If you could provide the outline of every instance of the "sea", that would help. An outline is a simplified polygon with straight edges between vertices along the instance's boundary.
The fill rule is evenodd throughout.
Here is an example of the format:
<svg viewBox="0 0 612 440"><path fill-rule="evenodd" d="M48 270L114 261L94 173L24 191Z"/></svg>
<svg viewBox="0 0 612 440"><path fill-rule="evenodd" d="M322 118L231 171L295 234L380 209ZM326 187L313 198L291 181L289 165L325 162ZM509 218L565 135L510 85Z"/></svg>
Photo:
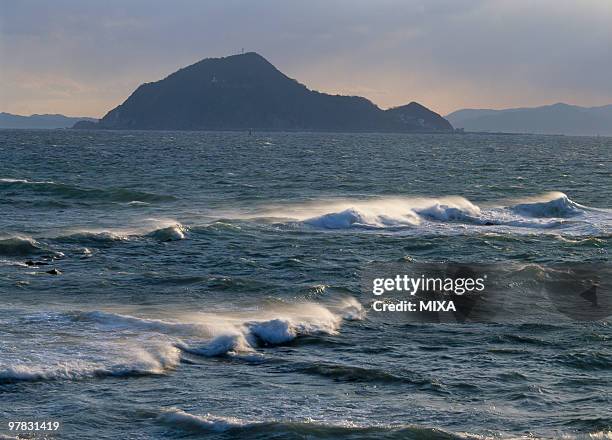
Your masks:
<svg viewBox="0 0 612 440"><path fill-rule="evenodd" d="M363 273L378 264L485 264L542 277L556 264L606 266L609 261L612 225L612 138L489 134L402 134L29 130L0 130L0 438L133 439L421 439L612 438L612 331L609 314L585 321L547 311L542 295L524 288L513 289L513 298L527 307L513 318L449 322L413 322L403 313L373 311L374 296L363 282Z"/></svg>

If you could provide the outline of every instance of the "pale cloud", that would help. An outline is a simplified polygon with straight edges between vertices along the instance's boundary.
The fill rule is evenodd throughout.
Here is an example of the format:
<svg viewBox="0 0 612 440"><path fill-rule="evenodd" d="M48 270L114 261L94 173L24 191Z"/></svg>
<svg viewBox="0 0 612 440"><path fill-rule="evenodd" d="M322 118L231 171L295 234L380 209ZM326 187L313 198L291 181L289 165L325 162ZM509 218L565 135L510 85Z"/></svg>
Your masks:
<svg viewBox="0 0 612 440"><path fill-rule="evenodd" d="M541 104L562 101L587 105L612 103L612 26L612 2L608 0L401 0L312 0L308 2L215 0L207 1L116 0L107 2L0 0L0 111L26 112L56 112L100 116L124 100L139 83L160 79L176 69L206 57L237 53L243 48L261 53L281 70L312 88L332 93L361 94L384 108L416 100L444 114L460 107L500 107Z"/></svg>

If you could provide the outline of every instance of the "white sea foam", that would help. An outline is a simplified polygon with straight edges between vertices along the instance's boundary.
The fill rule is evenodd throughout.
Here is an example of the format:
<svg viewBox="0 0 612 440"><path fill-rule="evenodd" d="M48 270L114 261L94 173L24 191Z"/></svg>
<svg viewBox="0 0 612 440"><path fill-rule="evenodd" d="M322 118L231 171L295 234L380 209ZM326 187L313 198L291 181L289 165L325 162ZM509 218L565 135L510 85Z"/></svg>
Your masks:
<svg viewBox="0 0 612 440"><path fill-rule="evenodd" d="M0 258L0 266L13 266L28 267L27 264L26 264L21 261L14 260L10 259L4 259Z"/></svg>
<svg viewBox="0 0 612 440"><path fill-rule="evenodd" d="M450 205L445 203L436 202L431 205L424 208L415 208L415 212L421 216L439 221L458 221L462 220L473 221L480 221L479 217L481 213L480 208L463 198L460 203Z"/></svg>
<svg viewBox="0 0 612 440"><path fill-rule="evenodd" d="M451 196L438 198L400 198L388 197L369 200L343 200L336 202L308 203L299 208L291 207L287 210L286 216L294 217L308 225L331 229L343 229L353 227L388 228L399 227L411 227L419 225L424 218L436 221L449 221L476 218L480 213L480 208L464 198Z"/></svg>
<svg viewBox="0 0 612 440"><path fill-rule="evenodd" d="M93 377L143 375L150 374L154 375L163 374L168 370L176 367L180 359L180 351L171 344L156 344L146 348L136 345L126 347L120 356L110 358L105 361L89 361L77 359L66 361L50 362L45 364L20 362L11 364L0 364L0 383L7 383L25 381L60 380L76 380Z"/></svg>
<svg viewBox="0 0 612 440"><path fill-rule="evenodd" d="M182 350L194 354L207 357L215 357L230 353L242 353L251 351L252 347L247 341L244 334L240 332L231 333L231 329L228 333L225 333L215 337L208 342L202 345L190 345L180 342L176 345Z"/></svg>
<svg viewBox="0 0 612 440"><path fill-rule="evenodd" d="M364 213L360 212L353 208L349 208L340 212L333 212L309 219L305 220L305 223L313 226L331 229L344 229L356 226L370 226L381 225L375 218L370 218Z"/></svg>
<svg viewBox="0 0 612 440"><path fill-rule="evenodd" d="M355 298L351 297L345 297L338 300L336 307L337 313L340 313L343 319L347 321L359 321L365 319L366 315L366 311L364 307Z"/></svg>
<svg viewBox="0 0 612 440"><path fill-rule="evenodd" d="M579 204L569 199L568 196L560 192L551 192L544 195L527 199L521 203L514 204L510 209L519 214L531 217L553 217L557 218L570 217L582 214L590 208Z"/></svg>
<svg viewBox="0 0 612 440"><path fill-rule="evenodd" d="M33 185L48 184L53 184L56 182L50 181L31 181L27 179L5 178L0 178L0 183L5 183L12 184L10 183L29 184Z"/></svg>
<svg viewBox="0 0 612 440"><path fill-rule="evenodd" d="M326 228L344 228L354 226L369 226L376 227L410 225L418 224L419 218L410 208L408 201L412 202L418 200L398 197L386 197L371 199L339 199L315 201L296 204L267 206L257 213L256 217L261 217L285 219L290 219Z"/></svg>
<svg viewBox="0 0 612 440"><path fill-rule="evenodd" d="M159 228L149 233L148 236L149 236L159 241L170 241L181 240L185 238L186 228L179 223L175 223L175 224Z"/></svg>
<svg viewBox="0 0 612 440"><path fill-rule="evenodd" d="M552 192L543 195L515 201L508 205L495 203L480 207L465 198L457 196L448 196L435 198L415 197L381 197L367 200L356 199L327 200L284 206L278 205L259 210L259 217L274 219L286 219L300 222L311 227L326 229L349 229L354 228L391 230L396 229L457 231L465 226L474 227L485 226L536 229L565 228L569 222L568 217L578 217L582 224L587 226L592 224L596 230L605 230L612 217L609 210L590 208L576 203L560 192ZM593 214L587 217L583 213Z"/></svg>
<svg viewBox="0 0 612 440"><path fill-rule="evenodd" d="M229 353L248 353L260 346L284 344L302 336L331 335L337 334L343 320L356 320L364 318L365 312L360 303L350 297L329 305L307 302L266 308L253 312L214 313L193 313L181 316L174 320L152 319L102 311L74 312L70 314L71 318L78 321L92 321L108 328L117 329L134 329L159 333L176 338L176 346L185 351L204 356L217 356Z"/></svg>

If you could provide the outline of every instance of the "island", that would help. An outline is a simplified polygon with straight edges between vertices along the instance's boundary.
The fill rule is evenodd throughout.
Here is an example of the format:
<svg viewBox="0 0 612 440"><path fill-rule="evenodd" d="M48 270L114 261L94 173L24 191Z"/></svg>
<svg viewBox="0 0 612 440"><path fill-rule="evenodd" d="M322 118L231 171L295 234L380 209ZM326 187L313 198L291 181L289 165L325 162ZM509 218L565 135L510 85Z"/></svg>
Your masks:
<svg viewBox="0 0 612 440"><path fill-rule="evenodd" d="M156 82L142 84L121 104L107 113L99 122L89 121L79 121L72 127L77 129L188 130L326 131L369 132L453 132L453 126L440 115L415 102L402 106L386 110L380 108L366 98L355 96L332 95L312 90L284 74L263 57L254 52L218 58L208 58L181 69Z"/></svg>

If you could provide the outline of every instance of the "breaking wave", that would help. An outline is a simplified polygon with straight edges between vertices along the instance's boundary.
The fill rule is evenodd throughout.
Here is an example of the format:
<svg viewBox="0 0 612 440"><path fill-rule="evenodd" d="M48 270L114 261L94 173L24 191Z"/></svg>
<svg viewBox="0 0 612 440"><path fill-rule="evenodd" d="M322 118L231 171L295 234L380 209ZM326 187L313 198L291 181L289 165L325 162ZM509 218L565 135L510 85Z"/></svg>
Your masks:
<svg viewBox="0 0 612 440"><path fill-rule="evenodd" d="M112 243L114 242L128 240L128 236L119 232L109 231L80 231L60 236L55 238L56 240L69 243L75 243L87 245L106 244Z"/></svg>
<svg viewBox="0 0 612 440"><path fill-rule="evenodd" d="M125 359L117 359L117 363L106 365L100 362L74 361L43 365L16 364L12 365L0 365L0 384L56 380L79 380L98 377L120 377L150 375L161 375L176 367L180 360L180 351L171 345L160 345L153 349L146 350L140 347L131 347L125 355Z"/></svg>
<svg viewBox="0 0 612 440"><path fill-rule="evenodd" d="M531 217L551 217L560 218L576 216L584 213L588 208L573 201L567 197L564 193L558 192L552 192L523 203L517 204L511 207L514 212Z"/></svg>
<svg viewBox="0 0 612 440"><path fill-rule="evenodd" d="M230 353L241 353L252 352L255 348L285 344L304 336L336 335L344 320L356 320L364 318L365 311L359 302L352 298L346 298L333 305L326 305L306 302L293 305L278 306L258 311L256 317L251 313L238 313L192 314L177 321L141 318L133 316L99 311L85 312L71 312L70 318L79 321L91 321L113 329L134 329L160 333L176 337L176 346L185 352L208 357L220 356Z"/></svg>
<svg viewBox="0 0 612 440"><path fill-rule="evenodd" d="M310 204L305 211L295 210L287 215L302 215L298 219L311 226L332 229L343 229L353 227L380 228L407 227L413 227L418 225L425 219L445 221L467 218L472 218L479 215L480 209L463 197L445 197L440 199L420 198L382 198L368 201L360 200L346 200L333 203ZM310 217L308 211L314 213L328 210L332 212L326 212Z"/></svg>
<svg viewBox="0 0 612 440"><path fill-rule="evenodd" d="M152 224L138 227L128 228L80 230L69 231L53 239L63 242L83 244L84 245L109 244L120 241L126 241L131 239L148 238L162 242L181 240L186 238L187 228L181 224L174 221L151 221Z"/></svg>
<svg viewBox="0 0 612 440"><path fill-rule="evenodd" d="M185 238L186 227L178 223L169 226L160 228L153 231L148 234L148 236L155 239L159 241L170 241L181 240Z"/></svg>
<svg viewBox="0 0 612 440"><path fill-rule="evenodd" d="M433 225L451 223L479 226L500 226L530 228L552 228L566 226L567 218L582 216L585 223L590 220L583 215L589 213L609 214L609 211L587 207L576 203L560 192L554 192L518 202L509 206L492 206L483 208L462 197L454 196L435 198L379 198L371 200L348 200L315 202L283 208L277 207L267 211L265 215L271 218L287 218L294 219L307 226L325 229L347 229L351 228L380 229L406 228L410 229L427 228ZM610 215L605 215L603 220L610 222Z"/></svg>
<svg viewBox="0 0 612 440"><path fill-rule="evenodd" d="M370 212L360 211L354 208L350 208L339 212L334 212L311 218L304 221L304 223L312 226L330 229L344 229L354 227L371 227L376 228L415 225L419 223L418 217L411 212L395 216L378 213L374 214Z"/></svg>
<svg viewBox="0 0 612 440"><path fill-rule="evenodd" d="M0 255L13 256L21 256L32 255L49 254L59 256L58 252L51 251L49 248L30 237L22 236L11 236L13 237L0 238Z"/></svg>

